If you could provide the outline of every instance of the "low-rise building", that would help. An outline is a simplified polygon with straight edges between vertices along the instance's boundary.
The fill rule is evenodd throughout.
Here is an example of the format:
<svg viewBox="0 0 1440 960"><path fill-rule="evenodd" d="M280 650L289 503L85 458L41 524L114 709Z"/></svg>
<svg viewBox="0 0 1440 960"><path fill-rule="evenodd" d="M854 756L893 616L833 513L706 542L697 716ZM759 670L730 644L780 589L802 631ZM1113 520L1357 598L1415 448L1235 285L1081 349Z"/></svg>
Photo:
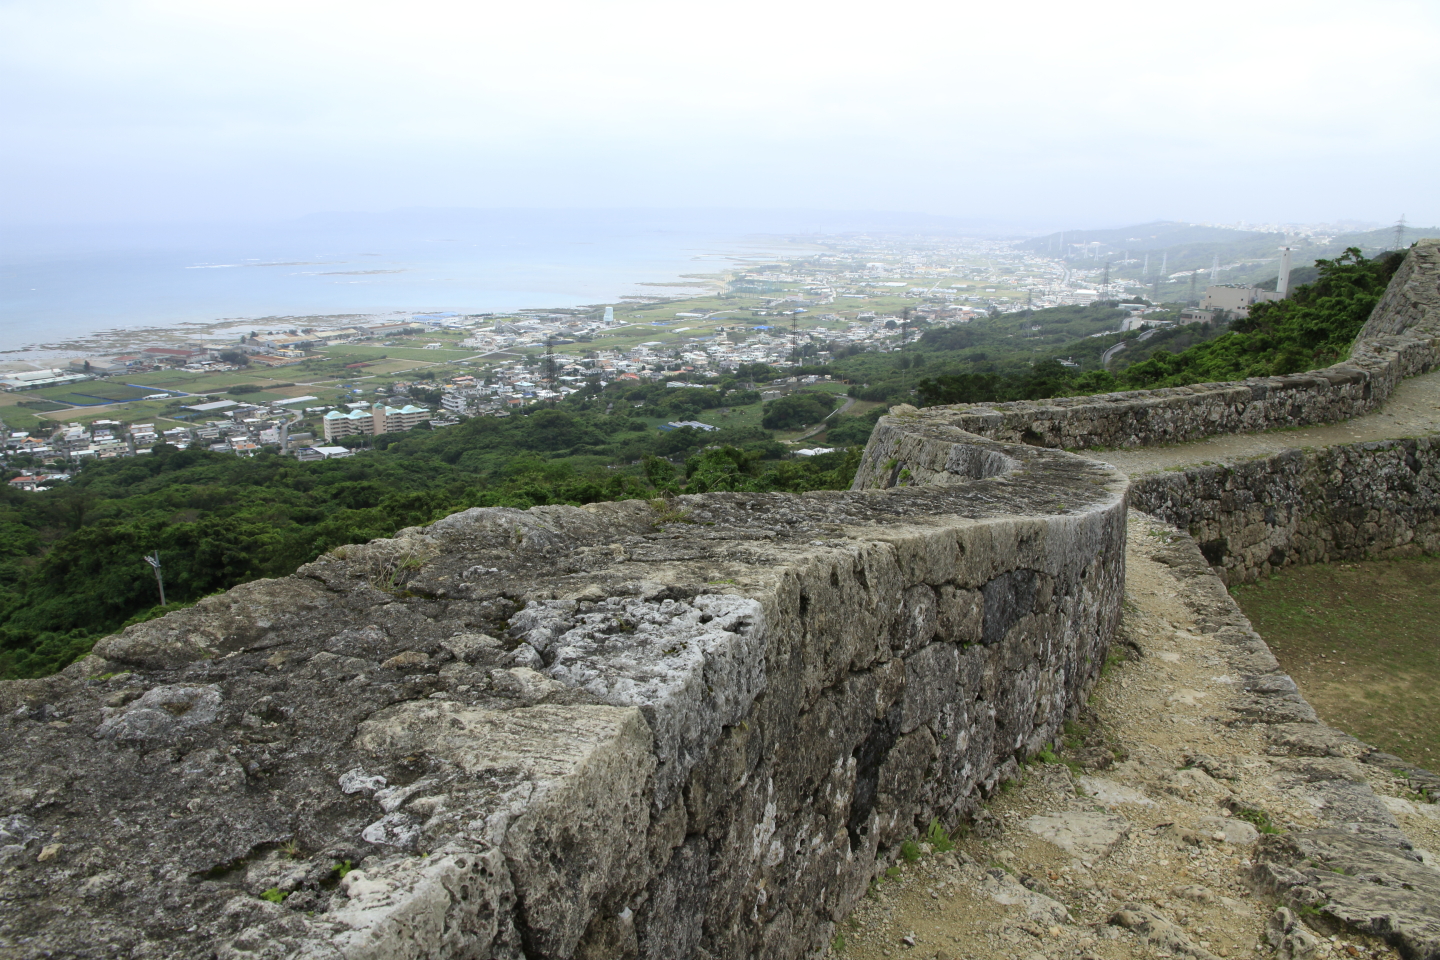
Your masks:
<svg viewBox="0 0 1440 960"><path fill-rule="evenodd" d="M1251 306L1259 302L1284 300L1280 294L1274 291L1260 289L1252 285L1213 285L1206 288L1205 297L1200 306L1205 310L1225 310L1241 318L1248 317Z"/></svg>

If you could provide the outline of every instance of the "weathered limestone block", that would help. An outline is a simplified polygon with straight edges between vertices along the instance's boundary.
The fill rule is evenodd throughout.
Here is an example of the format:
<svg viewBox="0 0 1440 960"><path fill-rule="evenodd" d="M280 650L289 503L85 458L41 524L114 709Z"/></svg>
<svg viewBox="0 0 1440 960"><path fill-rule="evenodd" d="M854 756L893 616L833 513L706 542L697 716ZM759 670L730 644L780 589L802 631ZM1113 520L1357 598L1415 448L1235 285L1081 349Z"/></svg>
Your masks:
<svg viewBox="0 0 1440 960"><path fill-rule="evenodd" d="M801 957L820 949L894 847L930 822L971 812L1025 754L1050 741L1096 680L1121 609L1126 478L1107 466L1055 451L1008 446L902 417L884 420L876 435L925 467L883 490L873 453L853 492L717 494L588 506L473 510L321 558L289 578L251 584L107 639L59 677L0 685L0 815L15 869L0 875L0 946L80 954L91 944L178 957ZM63 855L39 862L34 849L60 832Z"/></svg>
<svg viewBox="0 0 1440 960"><path fill-rule="evenodd" d="M1132 486L1132 505L1190 532L1225 583L1251 582L1283 566L1337 560L1414 556L1440 548L1440 446L1431 437L1342 445L1316 450L1288 450L1271 457L1143 477Z"/></svg>

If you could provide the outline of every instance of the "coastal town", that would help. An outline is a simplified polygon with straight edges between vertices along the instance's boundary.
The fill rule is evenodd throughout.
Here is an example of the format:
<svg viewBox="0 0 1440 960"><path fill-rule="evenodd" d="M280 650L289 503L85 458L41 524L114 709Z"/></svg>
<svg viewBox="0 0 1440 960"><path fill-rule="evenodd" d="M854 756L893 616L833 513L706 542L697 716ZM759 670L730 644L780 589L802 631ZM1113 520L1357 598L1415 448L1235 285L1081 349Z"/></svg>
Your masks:
<svg viewBox="0 0 1440 960"><path fill-rule="evenodd" d="M13 489L34 490L61 483L85 460L140 456L161 443L249 457L266 449L306 461L348 457L367 448L376 436L422 428L439 430L470 417L504 417L536 404L554 403L587 386L624 382L666 382L670 387L703 386L745 370L767 370L775 376L748 385L769 400L822 379L790 374L854 352L901 350L918 330L970 323L1025 310L1129 299L1132 313L1121 329L1171 322L1145 318L1158 287L1144 274L1125 280L1121 252L1074 244L1060 256L998 241L865 240L786 260L752 264L706 279L702 295L630 297L609 305L494 314L405 313L381 317L304 317L217 327L189 337L155 336L114 352L89 351L56 365L9 363L0 372L0 438ZM1248 285L1206 285L1227 303L1243 301ZM1184 319L1210 321L1216 311L1197 311ZM656 430L673 429L684 421L655 422Z"/></svg>

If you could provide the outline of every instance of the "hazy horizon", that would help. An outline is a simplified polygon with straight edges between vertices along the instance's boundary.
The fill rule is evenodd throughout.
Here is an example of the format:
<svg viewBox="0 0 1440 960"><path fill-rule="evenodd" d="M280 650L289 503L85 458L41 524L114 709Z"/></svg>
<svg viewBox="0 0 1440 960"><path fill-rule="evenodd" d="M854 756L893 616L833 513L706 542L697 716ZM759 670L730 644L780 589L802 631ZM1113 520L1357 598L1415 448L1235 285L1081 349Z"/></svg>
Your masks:
<svg viewBox="0 0 1440 960"><path fill-rule="evenodd" d="M910 4L880 11L869 5L580 3L493 7L424 0L404 4L329 0L194 5L171 0L75 0L44 5L0 0L1 172L13 187L0 202L0 224L14 231L50 226L277 223L328 211L373 213L411 208L892 212L1046 230L1114 226L1164 219L1212 222L1440 222L1440 205L1426 162L1440 144L1440 130L1430 121L1439 90L1440 7L1415 0L1382 0L1367 4L1217 1L1191 12L1129 2L1079 8L1054 2L1011 8Z"/></svg>

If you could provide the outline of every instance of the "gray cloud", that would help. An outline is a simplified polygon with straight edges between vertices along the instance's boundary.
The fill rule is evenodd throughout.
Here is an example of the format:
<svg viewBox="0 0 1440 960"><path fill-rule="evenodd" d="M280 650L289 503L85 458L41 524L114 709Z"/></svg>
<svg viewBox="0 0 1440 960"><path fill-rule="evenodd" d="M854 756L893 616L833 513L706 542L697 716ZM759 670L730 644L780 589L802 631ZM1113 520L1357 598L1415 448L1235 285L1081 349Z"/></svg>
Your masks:
<svg viewBox="0 0 1440 960"><path fill-rule="evenodd" d="M54 2L0 4L0 174L11 184L0 217L11 223L99 220L219 220L288 217L321 210L376 210L410 206L700 206L906 209L963 216L1097 222L1163 216L1192 219L1315 220L1348 217L1440 222L1440 205L1426 168L1440 141L1432 116L1440 91L1440 15L1433 3L1387 0L1367 4L1217 1L1195 8L1141 3L899 4L759 2L478 4L451 2L251 2L240 4Z"/></svg>

